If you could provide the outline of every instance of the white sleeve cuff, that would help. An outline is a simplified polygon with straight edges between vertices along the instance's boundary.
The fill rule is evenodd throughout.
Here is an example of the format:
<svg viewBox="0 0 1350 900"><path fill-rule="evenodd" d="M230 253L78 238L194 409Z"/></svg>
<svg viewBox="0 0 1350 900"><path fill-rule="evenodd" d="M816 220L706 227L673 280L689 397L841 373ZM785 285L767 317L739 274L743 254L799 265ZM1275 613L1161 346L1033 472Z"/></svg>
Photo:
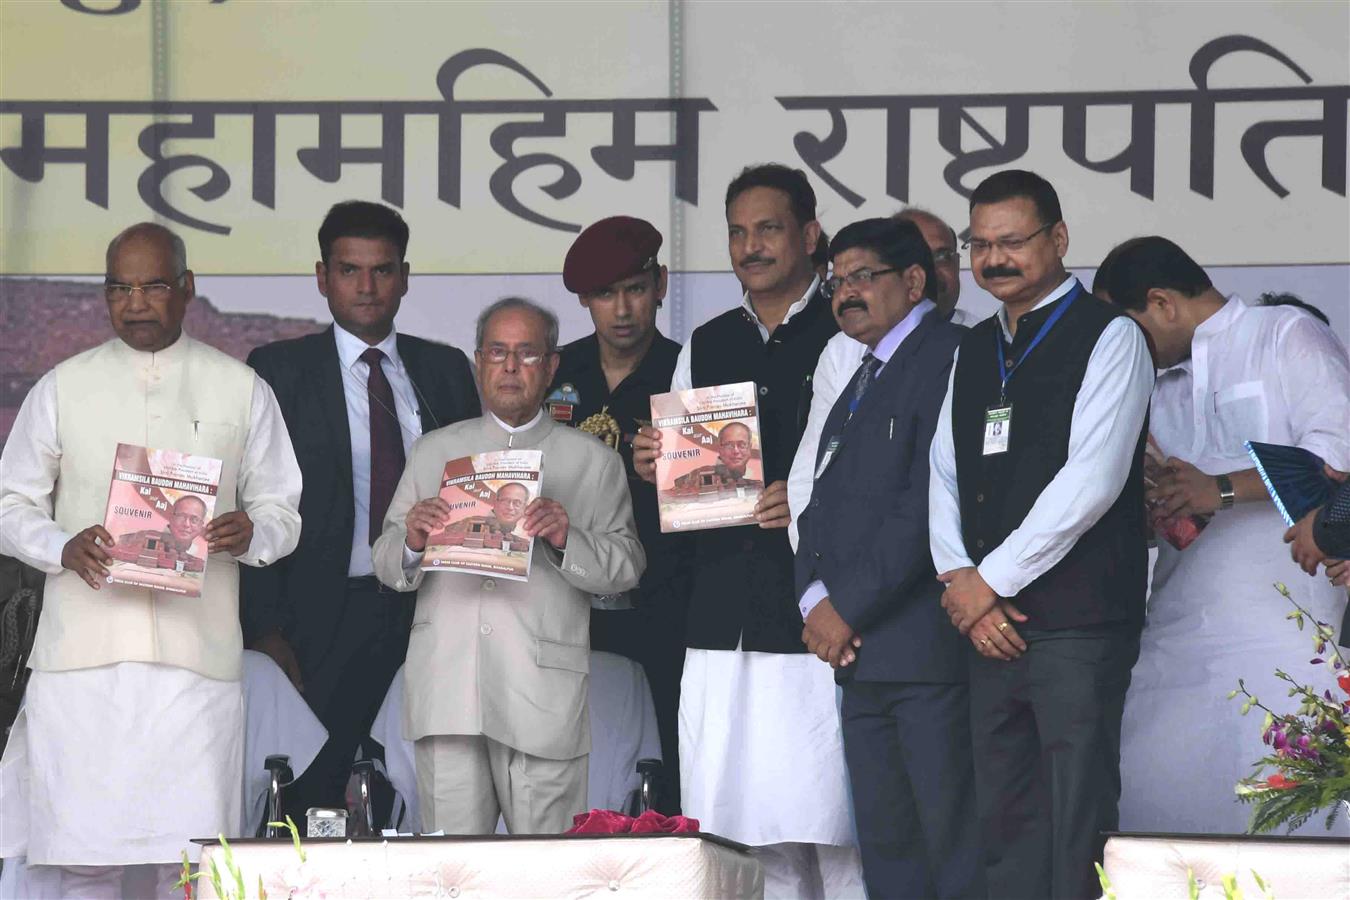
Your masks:
<svg viewBox="0 0 1350 900"><path fill-rule="evenodd" d="M804 621L817 604L828 597L828 592L822 581L816 580L809 585L803 593L799 605L802 617Z"/></svg>
<svg viewBox="0 0 1350 900"><path fill-rule="evenodd" d="M415 551L408 547L406 542L403 547L403 553L402 566L405 573L410 579L420 567L424 557L424 552Z"/></svg>

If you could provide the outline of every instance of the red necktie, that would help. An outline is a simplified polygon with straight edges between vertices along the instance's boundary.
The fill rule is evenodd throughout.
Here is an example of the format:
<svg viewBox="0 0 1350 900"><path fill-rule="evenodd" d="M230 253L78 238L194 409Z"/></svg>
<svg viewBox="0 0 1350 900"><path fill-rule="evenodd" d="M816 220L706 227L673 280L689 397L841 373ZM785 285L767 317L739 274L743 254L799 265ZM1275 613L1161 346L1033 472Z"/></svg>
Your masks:
<svg viewBox="0 0 1350 900"><path fill-rule="evenodd" d="M370 451L369 541L372 546L382 531L383 521L405 463L405 456L392 388L381 365L386 355L380 350L371 346L359 357L369 365L368 383Z"/></svg>

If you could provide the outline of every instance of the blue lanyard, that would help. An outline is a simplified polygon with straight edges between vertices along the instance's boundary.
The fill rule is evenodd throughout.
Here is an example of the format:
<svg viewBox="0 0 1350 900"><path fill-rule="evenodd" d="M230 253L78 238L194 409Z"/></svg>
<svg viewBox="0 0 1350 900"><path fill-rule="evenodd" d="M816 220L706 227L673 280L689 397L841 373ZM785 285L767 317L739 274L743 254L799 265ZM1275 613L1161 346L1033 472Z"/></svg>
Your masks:
<svg viewBox="0 0 1350 900"><path fill-rule="evenodd" d="M1002 328L995 329L999 374L1001 381L1000 402L1006 404L1006 386L1011 377L1064 314L1082 291L1081 284L1076 284L1041 327L1015 364L1010 367L1006 364L1003 343Z"/></svg>

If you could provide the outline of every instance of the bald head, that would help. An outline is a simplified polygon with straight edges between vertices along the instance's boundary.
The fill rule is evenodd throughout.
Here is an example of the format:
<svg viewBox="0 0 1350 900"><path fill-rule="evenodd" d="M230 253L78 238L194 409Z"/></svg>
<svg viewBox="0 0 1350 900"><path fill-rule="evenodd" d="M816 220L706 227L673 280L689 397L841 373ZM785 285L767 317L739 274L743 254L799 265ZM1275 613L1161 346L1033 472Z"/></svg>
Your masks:
<svg viewBox="0 0 1350 900"><path fill-rule="evenodd" d="M930 211L916 207L908 207L892 217L897 220L911 222L918 228L933 254L936 280L932 298L943 315L950 316L958 303L960 291L960 260L956 233L950 225Z"/></svg>
<svg viewBox="0 0 1350 900"><path fill-rule="evenodd" d="M105 256L105 268L111 272L113 260L120 246L129 240L146 241L153 243L160 243L172 260L177 275L187 270L186 248L183 239L170 229L160 224L149 222L142 222L128 227L121 232L109 243Z"/></svg>

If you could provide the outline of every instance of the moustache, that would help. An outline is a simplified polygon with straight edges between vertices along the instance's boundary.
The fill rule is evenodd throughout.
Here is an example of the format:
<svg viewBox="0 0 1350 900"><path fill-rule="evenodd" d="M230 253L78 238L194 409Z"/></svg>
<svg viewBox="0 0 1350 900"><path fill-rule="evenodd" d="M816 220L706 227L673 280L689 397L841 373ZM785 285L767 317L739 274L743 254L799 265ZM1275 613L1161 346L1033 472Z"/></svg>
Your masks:
<svg viewBox="0 0 1350 900"><path fill-rule="evenodd" d="M752 255L742 259L739 264L743 267L754 264L771 264L775 260L758 255Z"/></svg>
<svg viewBox="0 0 1350 900"><path fill-rule="evenodd" d="M862 299L851 299L841 303L836 311L836 315L841 315L851 309L860 309L864 311L868 309L867 305Z"/></svg>
<svg viewBox="0 0 1350 900"><path fill-rule="evenodd" d="M1003 277L1020 277L1023 273L1016 268L1005 266L990 266L982 269L981 274L983 278L988 279Z"/></svg>

